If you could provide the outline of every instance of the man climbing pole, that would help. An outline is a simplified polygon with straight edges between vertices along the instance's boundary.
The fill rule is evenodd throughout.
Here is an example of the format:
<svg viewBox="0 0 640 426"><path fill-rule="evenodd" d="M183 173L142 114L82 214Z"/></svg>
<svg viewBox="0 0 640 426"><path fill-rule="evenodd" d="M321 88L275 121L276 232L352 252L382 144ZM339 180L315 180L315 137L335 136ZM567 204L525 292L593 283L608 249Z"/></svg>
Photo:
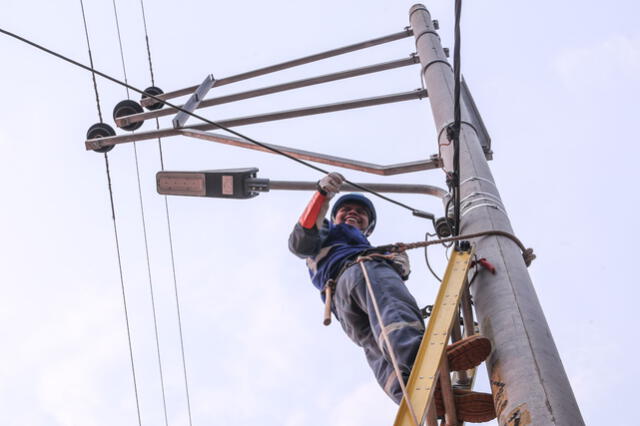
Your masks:
<svg viewBox="0 0 640 426"><path fill-rule="evenodd" d="M373 301L368 292L362 270L355 260L373 248L367 238L375 229L377 217L373 203L363 195L354 193L343 195L334 203L329 220L325 219L330 201L339 190L345 179L338 173L330 173L318 182L318 188L289 237L289 249L297 256L306 259L312 282L324 298L329 295L331 310L348 336L364 350L367 361L384 391L398 404L402 399L403 393L392 363L392 357L384 345L381 325L374 311ZM365 263L374 297L377 301L381 315L381 322L387 335L404 383L408 380L425 328L417 303L404 284L410 273L409 259L406 252L376 257L369 256ZM476 335L461 340L447 347L447 355L451 371L465 370L479 365L491 351L489 339ZM491 394L455 390L456 408L459 421L482 422L496 418ZM438 415L445 413L442 398L437 391L436 404Z"/></svg>

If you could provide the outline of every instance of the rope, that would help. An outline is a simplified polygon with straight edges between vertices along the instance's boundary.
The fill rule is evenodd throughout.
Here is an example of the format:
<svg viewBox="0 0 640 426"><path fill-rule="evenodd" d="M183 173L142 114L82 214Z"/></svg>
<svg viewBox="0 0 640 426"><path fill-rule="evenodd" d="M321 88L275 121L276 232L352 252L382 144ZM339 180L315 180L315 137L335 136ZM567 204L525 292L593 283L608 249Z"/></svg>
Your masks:
<svg viewBox="0 0 640 426"><path fill-rule="evenodd" d="M385 345L390 356L393 368L401 388L404 399L408 407L415 426L420 426L415 411L412 405L393 349L391 345L387 331L379 309L378 303L373 290L365 263L366 260L372 260L372 257L386 257L383 255L375 254L371 254L367 256L361 256L355 261L359 263L363 273L369 294L371 298L376 316L381 329L381 331Z"/></svg>
<svg viewBox="0 0 640 426"><path fill-rule="evenodd" d="M132 378L138 423L139 426L142 426L138 389L135 368L132 342L124 281L119 239L116 218L115 209L108 155L105 151L104 156L107 181L113 225L118 267L126 329L129 354L130 366L132 374ZM80 0L80 4L90 63L93 69L93 61L83 0ZM95 73L92 73L92 78L96 101L98 116L101 123L103 122L98 89L96 80Z"/></svg>
<svg viewBox="0 0 640 426"><path fill-rule="evenodd" d="M188 414L189 426L192 426L192 413L190 399L187 370L184 343L182 323L178 289L172 233L169 209L168 196L164 196L166 218L170 253L171 266L173 281L173 285L176 307L181 354L182 367ZM152 60L145 9L143 0L140 0L140 4L142 15L150 77L152 86L155 86L155 81ZM158 138L158 145L161 170L165 171L164 160L161 138ZM157 130L160 128L157 116L155 120Z"/></svg>
<svg viewBox="0 0 640 426"><path fill-rule="evenodd" d="M375 247L374 250L378 252L384 252L388 251L395 252L400 252L412 249L451 242L470 239L485 236L500 236L508 238L518 245L522 253L523 259L526 266L529 266L536 257L532 248L526 248L522 242L517 237L510 233L498 230L491 230L474 233L433 240L422 241L413 243L398 243Z"/></svg>
<svg viewBox="0 0 640 426"><path fill-rule="evenodd" d="M206 123L246 140L255 145L287 158L309 168L325 174L330 173L327 170L295 157L269 145L262 143L234 130L207 119L195 113L186 110L174 104L150 94L144 92L144 91L119 80L91 67L87 66L18 35L4 29L0 28L0 33L9 36L67 62L85 70L92 72L112 82L125 87L133 91L152 99L178 111L183 112ZM360 190L408 210L419 217L421 210L413 208L408 205L379 193L349 180L344 181Z"/></svg>
<svg viewBox="0 0 640 426"><path fill-rule="evenodd" d="M151 270L147 230L142 193L140 172L138 156L136 143L133 143L133 148L135 163L142 225L146 261L153 320L159 374L165 426L168 426L168 419L165 390L159 338L157 315ZM119 23L119 16L115 0L112 0L118 40L120 52L122 68L125 82L128 82L121 33ZM129 88L126 88L127 98L130 98Z"/></svg>

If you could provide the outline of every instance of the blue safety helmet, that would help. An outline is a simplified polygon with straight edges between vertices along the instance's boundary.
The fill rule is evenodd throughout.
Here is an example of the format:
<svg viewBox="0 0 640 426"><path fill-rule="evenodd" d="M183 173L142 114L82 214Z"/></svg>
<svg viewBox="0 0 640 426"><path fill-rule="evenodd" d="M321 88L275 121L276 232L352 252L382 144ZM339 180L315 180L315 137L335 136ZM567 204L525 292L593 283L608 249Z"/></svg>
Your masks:
<svg viewBox="0 0 640 426"><path fill-rule="evenodd" d="M374 230L376 223L376 211L374 205L368 198L361 194L357 193L352 193L341 196L334 204L331 213L331 221L334 222L338 211L343 204L349 203L353 203L361 205L365 207L367 211L369 220L369 225L364 232L366 236L370 235Z"/></svg>

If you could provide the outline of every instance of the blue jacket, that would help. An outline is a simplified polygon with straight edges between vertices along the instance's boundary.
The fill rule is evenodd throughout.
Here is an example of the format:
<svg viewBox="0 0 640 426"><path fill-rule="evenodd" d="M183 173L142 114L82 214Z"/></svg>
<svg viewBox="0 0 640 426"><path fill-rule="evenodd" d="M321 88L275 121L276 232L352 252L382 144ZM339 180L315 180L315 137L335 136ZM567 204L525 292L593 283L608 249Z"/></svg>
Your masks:
<svg viewBox="0 0 640 426"><path fill-rule="evenodd" d="M358 254L372 247L368 240L360 230L348 224L333 224L325 219L322 227L319 231L315 226L311 229L305 229L297 222L289 238L289 250L299 257L306 259L312 282L321 291L329 278L335 278L337 274L345 263L355 259Z"/></svg>

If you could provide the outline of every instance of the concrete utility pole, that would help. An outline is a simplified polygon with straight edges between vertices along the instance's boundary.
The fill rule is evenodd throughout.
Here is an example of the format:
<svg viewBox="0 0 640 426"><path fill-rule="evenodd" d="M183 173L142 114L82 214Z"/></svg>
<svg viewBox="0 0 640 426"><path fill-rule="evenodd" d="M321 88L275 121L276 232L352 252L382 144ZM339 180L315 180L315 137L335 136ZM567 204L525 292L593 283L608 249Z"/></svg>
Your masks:
<svg viewBox="0 0 640 426"><path fill-rule="evenodd" d="M487 363L499 425L584 425L582 417L519 249L511 240L501 237L485 237L476 240L478 254L493 263L498 271L496 275L484 273L478 275L471 289L482 334L492 341L495 349ZM469 104L461 106L462 122L460 137L460 153L462 216L462 234L488 230L500 230L513 233L493 179L471 119ZM446 58L429 13L423 5L417 4L410 9L410 19L436 126L443 161L447 171L453 171L453 145L448 142L445 128L453 122L454 73Z"/></svg>

